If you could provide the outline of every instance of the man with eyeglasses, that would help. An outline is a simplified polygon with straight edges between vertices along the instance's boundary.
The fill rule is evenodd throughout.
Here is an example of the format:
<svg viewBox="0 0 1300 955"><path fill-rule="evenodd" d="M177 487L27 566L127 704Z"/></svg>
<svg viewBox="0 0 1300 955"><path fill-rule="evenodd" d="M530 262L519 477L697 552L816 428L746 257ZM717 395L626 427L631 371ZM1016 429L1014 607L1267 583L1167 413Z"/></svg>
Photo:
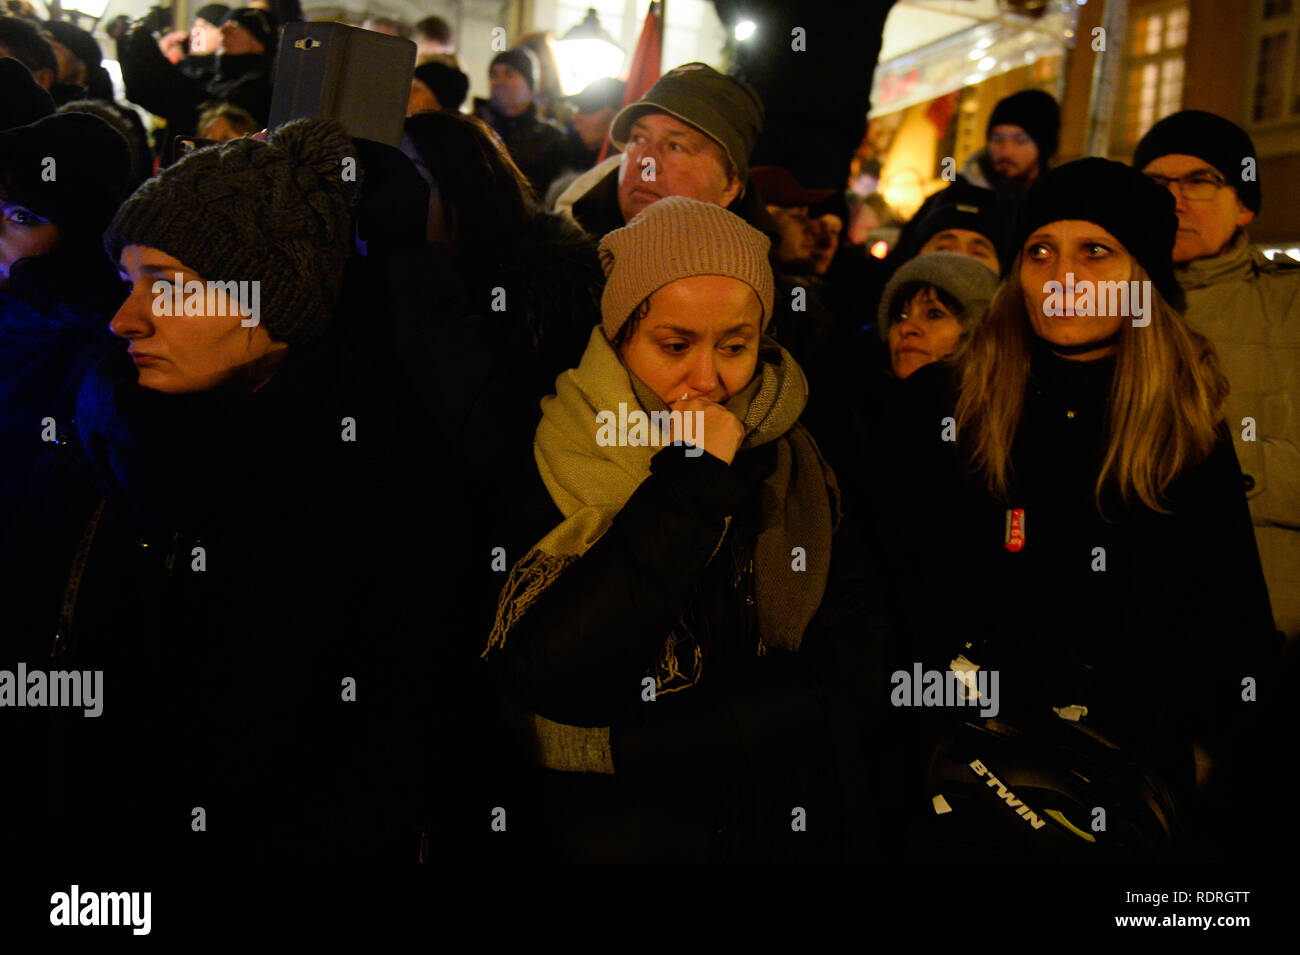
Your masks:
<svg viewBox="0 0 1300 955"><path fill-rule="evenodd" d="M1300 636L1300 265L1281 256L1272 261L1252 247L1244 230L1261 208L1261 185L1257 177L1258 158L1249 134L1231 122L1207 111L1184 110L1159 121L1138 143L1132 165L1173 192L1179 224L1173 255L1177 280L1186 293L1188 320L1213 342L1231 387L1224 416L1234 437L1277 626L1291 639Z"/></svg>

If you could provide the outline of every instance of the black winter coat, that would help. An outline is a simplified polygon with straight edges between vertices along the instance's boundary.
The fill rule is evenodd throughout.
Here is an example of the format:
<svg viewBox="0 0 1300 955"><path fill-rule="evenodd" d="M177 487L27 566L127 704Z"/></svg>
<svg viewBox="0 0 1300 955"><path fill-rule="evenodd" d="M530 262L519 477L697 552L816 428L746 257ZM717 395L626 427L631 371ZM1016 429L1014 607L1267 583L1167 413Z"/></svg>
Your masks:
<svg viewBox="0 0 1300 955"><path fill-rule="evenodd" d="M1050 715L1051 706L1087 705L1087 722L1152 767L1194 818L1193 740L1208 748L1221 776L1252 771L1232 764L1254 732L1255 710L1242 699L1244 677L1270 686L1277 643L1245 501L1240 468L1225 432L1207 460L1184 471L1168 491L1169 515L1106 492L1101 515L1092 497L1105 448L1107 401L1116 360L1068 361L1040 346L1034 353L1024 413L1012 448L1013 484L1005 501L987 492L981 476L967 472L956 443L944 439L945 419L954 414L954 396L943 363L921 369L903 382L871 430L875 444L862 450L867 460L893 465L865 467L863 510L888 579L896 627L908 642L903 657L941 671L960 652L1001 674L1001 716ZM1024 547L1008 550L1008 511L1024 509Z"/></svg>
<svg viewBox="0 0 1300 955"><path fill-rule="evenodd" d="M253 395L165 396L139 389L126 356L115 351L89 375L79 400L76 432L43 457L20 520L0 551L3 621L0 666L103 671L102 716L84 719L80 710L6 710L0 718L19 721L29 771L20 785L5 787L4 839L17 853L78 860L277 861L365 858L416 861L423 827L442 812L434 775L455 766L440 734L465 712L456 699L464 682L441 653L447 640L426 608L443 593L429 563L436 538L436 476L405 451L431 430L388 373L364 372L359 351L329 340L291 352L271 380ZM439 836L435 856L454 856L455 832ZM207 830L195 831L200 807Z"/></svg>
<svg viewBox="0 0 1300 955"><path fill-rule="evenodd" d="M479 115L500 137L512 159L532 185L539 197L544 196L551 182L568 164L569 151L563 129L557 124L538 115L535 105L530 104L526 112L516 117L509 117L496 110L489 101L480 111Z"/></svg>
<svg viewBox="0 0 1300 955"><path fill-rule="evenodd" d="M886 693L882 667L886 634L881 592L845 528L836 534L827 591L797 654L771 651L760 657L751 563L761 480L773 465L775 446L741 452L730 467L707 453L693 459L670 447L653 458L650 473L599 541L551 585L525 613L493 660L505 694L551 720L585 726L610 726L614 776L539 771L528 809L546 855L586 862L724 862L862 860L873 853L876 826L864 758ZM644 702L642 680L682 614L688 614L704 653L702 676L694 686ZM513 499L518 509L509 551L515 560L562 519L533 467ZM806 832L795 828L796 808L805 810ZM734 520L711 561L729 514Z"/></svg>

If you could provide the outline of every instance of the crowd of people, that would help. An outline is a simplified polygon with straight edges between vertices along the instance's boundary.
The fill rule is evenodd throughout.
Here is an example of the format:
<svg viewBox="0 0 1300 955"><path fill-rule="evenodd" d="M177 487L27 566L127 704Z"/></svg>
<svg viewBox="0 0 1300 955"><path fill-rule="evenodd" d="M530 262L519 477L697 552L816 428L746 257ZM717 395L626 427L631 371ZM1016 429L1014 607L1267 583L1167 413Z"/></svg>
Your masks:
<svg viewBox="0 0 1300 955"><path fill-rule="evenodd" d="M200 7L187 40L141 25L117 31L127 99L165 121L151 140L132 106L114 102L95 51L65 25L0 18L0 672L1 722L24 781L4 786L0 828L16 856L95 861L321 860L642 863L952 860L954 845L1032 860L1244 860L1277 848L1237 801L1286 780L1288 662L1300 625L1300 266L1260 255L1245 230L1264 199L1249 135L1225 118L1189 109L1161 119L1141 140L1131 165L1095 157L1055 164L1061 113L1048 93L1028 89L996 104L980 151L905 224L888 258L873 257L842 191L806 188L787 168L749 165L766 113L752 87L699 62L676 67L627 107L621 82L601 80L576 97L571 130L538 114L539 58L525 45L497 54L477 117L460 111L469 89L446 24L424 22L401 148L353 139L333 120L299 119L265 133L278 35L296 2ZM36 690L62 673L103 681L97 715ZM958 675L961 699L898 691L911 674ZM214 139L178 158L173 139Z"/></svg>

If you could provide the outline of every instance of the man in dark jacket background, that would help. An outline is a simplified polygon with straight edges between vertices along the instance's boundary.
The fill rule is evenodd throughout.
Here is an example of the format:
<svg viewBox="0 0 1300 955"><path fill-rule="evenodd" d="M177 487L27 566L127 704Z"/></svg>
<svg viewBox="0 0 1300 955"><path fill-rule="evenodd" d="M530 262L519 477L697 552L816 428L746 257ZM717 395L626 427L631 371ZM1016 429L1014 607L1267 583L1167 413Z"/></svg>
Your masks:
<svg viewBox="0 0 1300 955"><path fill-rule="evenodd" d="M548 186L563 167L566 156L563 130L555 123L538 115L533 96L542 71L536 55L522 46L497 54L490 66L491 99L478 107L478 114L501 138L511 157L528 179L539 196L545 195Z"/></svg>

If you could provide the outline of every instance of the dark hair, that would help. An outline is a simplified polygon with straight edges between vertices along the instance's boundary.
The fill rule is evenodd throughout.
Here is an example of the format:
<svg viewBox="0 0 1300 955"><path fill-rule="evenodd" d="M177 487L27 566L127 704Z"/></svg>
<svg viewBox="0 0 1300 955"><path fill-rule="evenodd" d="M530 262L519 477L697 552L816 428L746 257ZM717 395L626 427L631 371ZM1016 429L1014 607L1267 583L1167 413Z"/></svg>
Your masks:
<svg viewBox="0 0 1300 955"><path fill-rule="evenodd" d="M58 77L58 63L57 58L44 30L37 24L24 18L7 14L0 17L0 44L7 48L11 56L24 64L33 74L42 69L49 69Z"/></svg>
<svg viewBox="0 0 1300 955"><path fill-rule="evenodd" d="M632 311L627 319L619 329L611 343L616 350L621 350L622 346L632 337L640 323L648 314L650 307L650 297L646 296Z"/></svg>
<svg viewBox="0 0 1300 955"><path fill-rule="evenodd" d="M454 39L454 31L450 24L444 19L438 16L430 16L419 21L414 28L416 33L431 41L450 45Z"/></svg>
<svg viewBox="0 0 1300 955"><path fill-rule="evenodd" d="M469 263L478 258L494 260L492 252L500 246L502 237L520 235L539 212L535 193L492 129L479 119L448 110L417 113L405 120L406 135L439 191L450 229L456 230L456 258Z"/></svg>
<svg viewBox="0 0 1300 955"><path fill-rule="evenodd" d="M893 325L897 320L902 307L911 301L916 295L927 292L932 293L935 299L960 320L964 317L966 310L960 301L944 289L930 283L919 281L903 283L895 293L889 309L889 324Z"/></svg>

